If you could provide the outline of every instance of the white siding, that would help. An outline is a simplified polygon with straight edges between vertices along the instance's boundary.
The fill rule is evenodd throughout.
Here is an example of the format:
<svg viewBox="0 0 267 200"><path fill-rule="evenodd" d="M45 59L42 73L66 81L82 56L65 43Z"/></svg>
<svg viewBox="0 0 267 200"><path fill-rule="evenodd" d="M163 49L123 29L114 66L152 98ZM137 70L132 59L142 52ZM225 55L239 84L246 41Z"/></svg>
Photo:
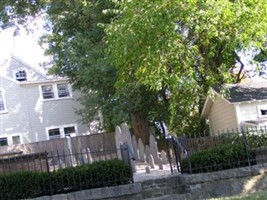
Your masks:
<svg viewBox="0 0 267 200"><path fill-rule="evenodd" d="M258 110L257 106L267 106L267 102L265 101L261 101L263 102L253 102L249 103L251 102L242 103L238 106L240 106L240 121L255 120L259 118L258 114Z"/></svg>
<svg viewBox="0 0 267 200"><path fill-rule="evenodd" d="M220 132L221 134L221 132L233 129L237 129L238 125L237 124L235 111L234 106L221 98L222 97L217 96L212 105L209 116L209 122L211 127L212 133L212 134L216 135Z"/></svg>
<svg viewBox="0 0 267 200"><path fill-rule="evenodd" d="M25 69L27 73L27 80L33 81L34 80L45 80L45 78L42 74L38 73L32 69L24 63L17 58L13 57L12 57L9 65L6 71L5 75L10 78L13 79L14 79L14 73L16 70L20 70Z"/></svg>
<svg viewBox="0 0 267 200"><path fill-rule="evenodd" d="M78 117L75 112L74 108L78 106L78 103L72 98L61 99L53 100L43 100L39 89L39 85L33 85L25 87L28 98L28 104L29 116L31 123L31 127L32 131L29 137L27 142L40 141L49 139L48 138L46 127L55 127L72 124L77 124L78 134L84 133L88 131L88 128L84 125L79 124L77 121Z"/></svg>
<svg viewBox="0 0 267 200"><path fill-rule="evenodd" d="M2 81L1 82L1 88L3 88L5 92L6 105L7 109L7 113L0 114L0 122L1 128L0 133L0 137L8 137L9 141L9 144L11 144L11 137L15 135L28 135L30 131L30 123L28 119L27 104L27 99L25 93L18 84L12 81L5 78L1 77Z"/></svg>
<svg viewBox="0 0 267 200"><path fill-rule="evenodd" d="M79 93L73 93L74 95L68 98L62 98L50 100L43 100L40 88L42 83L37 81L46 81L46 84L67 83L65 80L51 80L51 83L45 76L24 63L18 59L12 58L9 66L5 69L1 75L1 83L0 88L4 90L5 99L7 110L5 113L0 113L0 137L7 137L10 145L11 144L12 136L20 135L22 143L27 143L40 141L48 139L47 127L66 127L69 125L75 126L77 134L88 133L90 129L86 126L81 124L78 122L79 116L76 116L75 109L80 108L80 104L76 100L79 97ZM29 74L29 81L25 81L20 86L20 82L16 81L13 76L13 71L18 69L26 69ZM36 82L29 82L34 80Z"/></svg>

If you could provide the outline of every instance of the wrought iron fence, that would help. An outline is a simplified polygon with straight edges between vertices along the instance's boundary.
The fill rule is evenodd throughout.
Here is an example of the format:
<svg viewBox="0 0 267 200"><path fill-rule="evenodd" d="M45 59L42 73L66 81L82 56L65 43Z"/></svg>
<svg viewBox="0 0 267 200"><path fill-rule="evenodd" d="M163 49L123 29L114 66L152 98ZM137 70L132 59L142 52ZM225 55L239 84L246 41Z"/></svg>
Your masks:
<svg viewBox="0 0 267 200"><path fill-rule="evenodd" d="M203 134L195 134L179 137L169 135L166 140L167 148L167 154L170 164L172 172L175 170L182 173L195 173L213 171L252 165L259 164L267 162L267 127L261 128L250 127L240 131L236 130L229 130L223 131L213 136L203 136Z"/></svg>
<svg viewBox="0 0 267 200"><path fill-rule="evenodd" d="M120 149L113 148L109 149L94 151L90 151L89 149L77 151L74 153L69 151L65 152L50 154L46 152L31 154L6 155L0 159L0 176L4 174L9 174L20 171L30 171L38 173L43 172L47 178L43 179L41 190L39 195L50 195L54 194L80 190L99 187L116 185L126 183L133 182L133 173L130 177L126 175L120 174L120 169L111 169L115 174L105 171L101 166L103 165L98 165L97 169L92 169L95 174L85 174L81 171L77 173L73 169L79 166L89 166L102 161L115 160L120 159L129 166L131 157L129 154L129 149L127 145L123 145ZM97 179L96 173L105 174L105 179L101 180ZM0 197L5 195L0 190Z"/></svg>

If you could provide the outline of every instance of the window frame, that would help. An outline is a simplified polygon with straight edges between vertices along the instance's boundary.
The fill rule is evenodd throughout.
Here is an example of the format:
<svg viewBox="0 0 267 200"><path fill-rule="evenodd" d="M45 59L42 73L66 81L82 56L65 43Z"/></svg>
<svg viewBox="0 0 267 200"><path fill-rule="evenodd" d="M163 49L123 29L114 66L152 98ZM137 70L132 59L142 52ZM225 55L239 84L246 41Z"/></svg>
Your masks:
<svg viewBox="0 0 267 200"><path fill-rule="evenodd" d="M4 136L0 137L0 147L6 146L10 146L9 145L8 137L7 136L3 137ZM1 142L5 140L2 139L5 139L6 143L6 145L1 145Z"/></svg>
<svg viewBox="0 0 267 200"><path fill-rule="evenodd" d="M11 138L12 145L16 145L23 144L21 135L12 135L10 136ZM15 137L19 137L19 143L18 144L14 144L14 140L12 139Z"/></svg>
<svg viewBox="0 0 267 200"><path fill-rule="evenodd" d="M17 69L19 70L14 70L13 72L13 76L16 81L21 82L29 80L27 79L28 71L25 69ZM25 77L21 76L17 77L17 73L21 73L19 72L24 72L25 73ZM22 79L19 79L20 78Z"/></svg>
<svg viewBox="0 0 267 200"><path fill-rule="evenodd" d="M59 100L64 99L68 99L72 98L72 92L70 84L66 82L62 82L58 83L49 83L40 85L39 89L40 91L41 99L44 101ZM45 87L46 86L52 86L53 93L53 97L51 98L44 98L43 93L43 87ZM58 85L63 85L63 84L67 85L68 95L69 96L64 96L60 97L58 87Z"/></svg>
<svg viewBox="0 0 267 200"><path fill-rule="evenodd" d="M55 97L55 93L53 84L48 84L50 85L42 85L41 87L41 91L42 99L45 100L54 99ZM44 98L44 92L43 88L45 87L49 87L47 86L51 86L51 90L52 96L51 98Z"/></svg>
<svg viewBox="0 0 267 200"><path fill-rule="evenodd" d="M259 105L258 107L257 105L258 117L261 118L267 117L267 105ZM263 116L262 111L266 112L266 114L264 114Z"/></svg>
<svg viewBox="0 0 267 200"><path fill-rule="evenodd" d="M58 139L59 138L64 138L68 136L70 137L74 137L78 135L78 133L77 124L64 124L66 125L54 126L46 127L46 132L47 140L56 139L58 138L50 138L49 131L50 130L55 129L59 129L59 133L60 132ZM70 135L66 135L64 129L67 128L71 128L69 127L74 127L75 131L75 133L71 133Z"/></svg>

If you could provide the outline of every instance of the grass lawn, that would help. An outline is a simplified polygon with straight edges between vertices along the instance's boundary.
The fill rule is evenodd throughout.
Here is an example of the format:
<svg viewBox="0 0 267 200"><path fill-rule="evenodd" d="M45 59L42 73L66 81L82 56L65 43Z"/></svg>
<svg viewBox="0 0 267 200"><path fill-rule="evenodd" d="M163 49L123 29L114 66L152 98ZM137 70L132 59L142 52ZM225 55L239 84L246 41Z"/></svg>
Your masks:
<svg viewBox="0 0 267 200"><path fill-rule="evenodd" d="M239 195L231 197L224 198L220 198L212 199L213 200L263 200L267 199L267 191L263 191L265 192L257 192L252 194L244 195Z"/></svg>

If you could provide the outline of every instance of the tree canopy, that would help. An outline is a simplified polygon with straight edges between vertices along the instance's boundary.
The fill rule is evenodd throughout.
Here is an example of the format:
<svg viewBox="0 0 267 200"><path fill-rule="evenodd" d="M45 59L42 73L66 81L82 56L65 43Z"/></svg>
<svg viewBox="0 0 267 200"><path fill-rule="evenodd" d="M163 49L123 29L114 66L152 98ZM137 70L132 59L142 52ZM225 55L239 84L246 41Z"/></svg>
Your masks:
<svg viewBox="0 0 267 200"><path fill-rule="evenodd" d="M117 1L118 11L120 15L107 29L107 44L114 64L118 71L118 80L116 84L117 88L124 87L132 79L150 89L154 91L165 89L168 94L171 127L180 131L193 130L199 125L193 118L199 119L204 100L210 87L227 83L240 82L244 75L244 66L238 53L245 49L266 49L267 11L267 2L263 0L245 0L241 1L225 0L209 0L157 1ZM238 61L241 67L236 71Z"/></svg>
<svg viewBox="0 0 267 200"><path fill-rule="evenodd" d="M75 88L81 91L83 95L80 101L86 108L79 112L86 123L93 119L100 110L102 113L105 129L111 129L122 122L134 119L138 116L144 121L164 121L169 125L171 130L178 134L202 130L204 125L199 118L209 87L228 83L240 82L245 75L245 69L240 52L253 49L256 53L255 61L261 61L266 58L267 0L186 0L162 1L156 0L152 2L147 0L140 1L94 0L59 0L55 1L45 0L25 0L20 1L12 0L2 0L0 4L0 26L4 28L20 24L26 25L31 18L44 13L47 21L46 28L48 32L41 41L49 46L46 53L53 56L53 67L51 72L55 74L68 77Z"/></svg>

